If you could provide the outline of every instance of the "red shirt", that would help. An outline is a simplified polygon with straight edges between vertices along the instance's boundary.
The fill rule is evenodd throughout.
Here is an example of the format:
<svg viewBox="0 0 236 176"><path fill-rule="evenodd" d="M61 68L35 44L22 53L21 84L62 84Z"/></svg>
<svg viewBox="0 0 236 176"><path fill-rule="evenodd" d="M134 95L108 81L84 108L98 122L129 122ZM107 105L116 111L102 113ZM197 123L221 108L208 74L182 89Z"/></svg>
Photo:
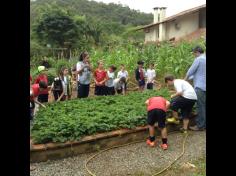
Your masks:
<svg viewBox="0 0 236 176"><path fill-rule="evenodd" d="M33 94L34 95L30 96L31 101L32 100L37 97L40 93L39 84L33 84L32 86L32 90L31 88Z"/></svg>
<svg viewBox="0 0 236 176"><path fill-rule="evenodd" d="M104 80L107 76L107 72L104 70L100 70L96 69L94 75L95 78L97 82L100 82ZM104 83L101 85L105 85L105 81Z"/></svg>
<svg viewBox="0 0 236 176"><path fill-rule="evenodd" d="M147 108L148 111L150 111L154 109L160 109L166 112L167 111L166 106L166 100L162 97L153 97L149 99L148 98L149 102Z"/></svg>
<svg viewBox="0 0 236 176"><path fill-rule="evenodd" d="M144 76L143 69L140 69L140 80L144 80Z"/></svg>
<svg viewBox="0 0 236 176"><path fill-rule="evenodd" d="M48 84L48 79L47 75L43 74L39 75L35 80L35 84L39 84L40 81L43 81ZM43 90L45 91L41 91L40 94L48 94L48 90Z"/></svg>

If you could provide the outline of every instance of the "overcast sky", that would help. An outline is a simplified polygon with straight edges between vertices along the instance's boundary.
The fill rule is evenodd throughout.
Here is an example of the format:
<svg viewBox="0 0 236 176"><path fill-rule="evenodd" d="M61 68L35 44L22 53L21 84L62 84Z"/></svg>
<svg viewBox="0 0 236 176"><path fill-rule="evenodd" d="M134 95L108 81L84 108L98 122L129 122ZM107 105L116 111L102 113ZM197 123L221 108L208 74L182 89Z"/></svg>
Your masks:
<svg viewBox="0 0 236 176"><path fill-rule="evenodd" d="M152 13L153 13L153 8L156 7L163 7L163 6L167 7L166 11L166 15L167 17L175 14L184 10L195 7L201 5L206 4L206 0L94 0L98 2L110 3L112 2L118 4L118 3L129 6L131 9L140 10L141 12Z"/></svg>

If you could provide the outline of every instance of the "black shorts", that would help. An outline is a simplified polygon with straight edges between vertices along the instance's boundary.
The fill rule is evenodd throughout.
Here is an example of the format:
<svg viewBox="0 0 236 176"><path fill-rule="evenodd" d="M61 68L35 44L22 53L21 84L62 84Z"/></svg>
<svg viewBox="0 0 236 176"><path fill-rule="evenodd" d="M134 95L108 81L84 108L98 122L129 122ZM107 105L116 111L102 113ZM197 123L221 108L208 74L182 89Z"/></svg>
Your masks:
<svg viewBox="0 0 236 176"><path fill-rule="evenodd" d="M60 97L63 92L62 90L53 90L53 92L54 100L57 101L59 97Z"/></svg>
<svg viewBox="0 0 236 176"><path fill-rule="evenodd" d="M142 80L138 81L138 86L140 87L145 86L145 80Z"/></svg>
<svg viewBox="0 0 236 176"><path fill-rule="evenodd" d="M44 103L48 102L48 94L41 94L39 95L38 96L38 101L42 103Z"/></svg>
<svg viewBox="0 0 236 176"><path fill-rule="evenodd" d="M98 96L106 95L107 93L107 91L106 86L99 86L95 85L95 90L94 94Z"/></svg>
<svg viewBox="0 0 236 176"><path fill-rule="evenodd" d="M147 83L147 89L153 89L153 83Z"/></svg>
<svg viewBox="0 0 236 176"><path fill-rule="evenodd" d="M34 108L30 108L30 120L33 120L34 116Z"/></svg>
<svg viewBox="0 0 236 176"><path fill-rule="evenodd" d="M179 108L180 109L182 118L189 118L191 114L192 110L193 107L196 101L197 100L188 99L181 96L179 96L177 97L172 100L171 101L170 109L174 111L178 112Z"/></svg>
<svg viewBox="0 0 236 176"><path fill-rule="evenodd" d="M122 89L118 89L116 90L117 94L121 94L123 89L121 88Z"/></svg>
<svg viewBox="0 0 236 176"><path fill-rule="evenodd" d="M148 125L154 126L153 125L157 122L158 122L158 126L159 128L163 128L167 125L165 125L166 117L166 112L160 109L154 109L150 111L148 111L148 116L147 121Z"/></svg>
<svg viewBox="0 0 236 176"><path fill-rule="evenodd" d="M106 87L107 91L107 95L115 95L115 91L114 87Z"/></svg>
<svg viewBox="0 0 236 176"><path fill-rule="evenodd" d="M80 84L78 81L77 84L78 82L78 87L77 98L84 98L88 97L89 94L90 84L85 85L87 84Z"/></svg>
<svg viewBox="0 0 236 176"><path fill-rule="evenodd" d="M31 106L30 109L30 120L33 120L34 115L35 103L34 101L30 101Z"/></svg>

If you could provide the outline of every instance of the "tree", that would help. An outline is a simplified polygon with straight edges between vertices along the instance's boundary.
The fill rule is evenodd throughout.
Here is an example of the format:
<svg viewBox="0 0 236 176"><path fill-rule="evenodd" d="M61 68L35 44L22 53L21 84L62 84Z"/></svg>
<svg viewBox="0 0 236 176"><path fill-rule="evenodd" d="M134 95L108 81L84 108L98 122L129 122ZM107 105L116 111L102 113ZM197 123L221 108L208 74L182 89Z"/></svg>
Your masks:
<svg viewBox="0 0 236 176"><path fill-rule="evenodd" d="M89 21L90 21L89 25L88 26L88 34L93 37L94 41L95 41L95 45L98 45L100 41L100 38L102 33L102 29L103 29L101 24L96 22L91 18Z"/></svg>
<svg viewBox="0 0 236 176"><path fill-rule="evenodd" d="M48 13L44 14L38 24L35 25L34 32L36 33L37 39L41 42L45 44L49 43L53 46L62 47L64 47L64 42L71 42L72 46L76 43L76 40L78 36L78 33L76 24L73 19L64 12L59 10L53 10Z"/></svg>

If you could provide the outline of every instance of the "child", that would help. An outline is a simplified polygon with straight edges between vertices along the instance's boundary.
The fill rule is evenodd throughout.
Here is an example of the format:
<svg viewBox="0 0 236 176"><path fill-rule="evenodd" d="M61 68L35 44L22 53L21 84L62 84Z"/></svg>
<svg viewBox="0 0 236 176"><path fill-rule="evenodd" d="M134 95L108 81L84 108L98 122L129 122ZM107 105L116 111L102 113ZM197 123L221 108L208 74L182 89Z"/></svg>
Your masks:
<svg viewBox="0 0 236 176"><path fill-rule="evenodd" d="M107 91L107 95L115 95L114 83L115 73L114 73L116 69L117 68L113 65L111 66L110 66L108 71L107 72L108 79L106 83Z"/></svg>
<svg viewBox="0 0 236 176"><path fill-rule="evenodd" d="M153 63L149 65L149 69L147 69L147 89L153 89L154 80L156 76L156 73L154 68L154 64Z"/></svg>
<svg viewBox="0 0 236 176"><path fill-rule="evenodd" d="M77 90L77 79L78 81L77 76L78 76L76 72L76 66L71 69L72 75L72 89L73 91Z"/></svg>
<svg viewBox="0 0 236 176"><path fill-rule="evenodd" d="M102 95L106 95L106 89L105 82L108 80L107 73L104 69L103 66L103 62L101 61L98 62L98 67L95 71L94 73L95 89L95 95L102 96Z"/></svg>
<svg viewBox="0 0 236 176"><path fill-rule="evenodd" d="M116 78L114 81L114 88L117 93L117 94L121 94L121 92L124 96L126 93L125 86L126 82L126 78L124 77L120 77L122 78Z"/></svg>
<svg viewBox="0 0 236 176"><path fill-rule="evenodd" d="M77 75L76 72L76 66L71 68L72 76L72 80L75 81L76 81L77 76L75 75Z"/></svg>
<svg viewBox="0 0 236 176"><path fill-rule="evenodd" d="M65 89L65 84L63 82L63 72L61 69L58 75L58 77L54 78L54 80L51 87L50 92L52 91L53 92L54 100L58 102L59 101L64 101L66 99L65 92L66 94Z"/></svg>
<svg viewBox="0 0 236 176"><path fill-rule="evenodd" d="M155 129L154 125L157 121L158 123L158 127L161 131L162 143L160 146L163 150L166 150L168 148L167 141L167 131L165 123L166 117L166 112L169 107L170 104L171 103L162 97L151 97L153 98L149 98L145 103L147 106L148 115L147 120L149 127L149 140L148 138L146 142L149 146L153 147L156 145L155 140L155 133L154 135Z"/></svg>
<svg viewBox="0 0 236 176"><path fill-rule="evenodd" d="M61 72L62 76L61 77L63 82L61 83L63 83L65 95L69 101L71 99L72 91L72 81L71 76L67 73L69 73L67 68L63 67L65 68L62 68Z"/></svg>
<svg viewBox="0 0 236 176"><path fill-rule="evenodd" d="M141 92L144 90L145 84L145 74L146 74L144 69L143 68L144 63L143 61L139 61L137 62L138 66L138 67L135 71L135 77L138 83L139 89Z"/></svg>
<svg viewBox="0 0 236 176"><path fill-rule="evenodd" d="M35 80L35 84L39 84L40 81L44 81L47 85L48 83L48 78L46 73L46 69L45 66L39 66L38 69L39 74ZM48 102L48 90L46 89L40 93L38 97L38 101L42 103L47 102Z"/></svg>
<svg viewBox="0 0 236 176"><path fill-rule="evenodd" d="M77 98L85 98L89 96L90 85L91 77L92 67L90 63L90 57L88 53L88 52L85 51L80 54L79 61L76 65L76 71L78 76L77 77L77 85L78 87Z"/></svg>
<svg viewBox="0 0 236 176"><path fill-rule="evenodd" d="M44 105L38 101L37 102L37 97L39 96L42 91L47 90L47 85L44 81L40 81L39 84L34 84L31 86L30 93L30 120L33 120L33 118L35 111L34 113L35 109L35 103L39 104L40 106L45 107L45 105Z"/></svg>
<svg viewBox="0 0 236 176"><path fill-rule="evenodd" d="M169 75L165 77L165 83L167 83L169 85L174 85L176 92L175 94L171 95L172 100L171 103L170 107L173 111L173 116L175 117L167 119L167 122L172 123L179 123L178 111L180 108L181 112L181 115L183 119L183 128L180 129L181 132L186 133L187 133L190 115L193 107L197 99L197 96L194 90L194 89L187 81L179 79L173 79L175 78L171 75Z"/></svg>
<svg viewBox="0 0 236 176"><path fill-rule="evenodd" d="M45 107L46 106L41 103L37 101L37 96L38 98L39 93L45 89L47 89L47 84L45 82L41 81L40 80L39 84L34 84L31 86L30 87L30 131L31 133L31 129L33 125L33 119L35 112L35 103L36 103L45 108ZM30 167L30 171L34 170L37 168L33 166L31 164ZM32 147L32 143L30 139L30 148ZM32 79L30 75L30 77L30 86Z"/></svg>
<svg viewBox="0 0 236 176"><path fill-rule="evenodd" d="M121 78L124 77L125 79L125 92L127 89L127 84L129 77L128 78L128 73L125 69L125 68L124 64L121 64L121 68L117 75L117 78Z"/></svg>

